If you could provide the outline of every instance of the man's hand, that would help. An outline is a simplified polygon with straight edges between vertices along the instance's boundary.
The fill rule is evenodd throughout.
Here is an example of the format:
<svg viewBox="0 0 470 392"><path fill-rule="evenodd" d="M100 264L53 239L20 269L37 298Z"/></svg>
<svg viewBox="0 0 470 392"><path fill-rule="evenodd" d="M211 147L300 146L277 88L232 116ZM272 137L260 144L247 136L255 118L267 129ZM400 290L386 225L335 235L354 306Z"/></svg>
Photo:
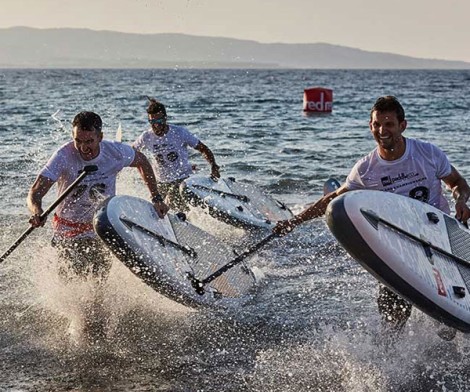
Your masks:
<svg viewBox="0 0 470 392"><path fill-rule="evenodd" d="M44 226L45 222L46 222L47 218L41 219L40 215L42 214L42 209L40 212L30 216L29 222L32 227L36 228Z"/></svg>
<svg viewBox="0 0 470 392"><path fill-rule="evenodd" d="M461 175L454 166L451 166L451 171L450 175L441 179L444 181L448 188L452 190L452 194L455 202L456 219L466 225L468 220L470 217L470 211L466 203L469 199L470 193L470 188L467 182Z"/></svg>
<svg viewBox="0 0 470 392"><path fill-rule="evenodd" d="M455 207L456 213L455 218L467 226L467 222L470 217L470 210L466 203L462 200L460 201L456 201Z"/></svg>
<svg viewBox="0 0 470 392"><path fill-rule="evenodd" d="M220 169L218 165L214 163L211 168L211 177L216 179L220 178L220 173L219 169Z"/></svg>
<svg viewBox="0 0 470 392"><path fill-rule="evenodd" d="M152 200L152 202L153 206L157 213L160 218L163 218L169 210L169 208L165 202L157 200Z"/></svg>

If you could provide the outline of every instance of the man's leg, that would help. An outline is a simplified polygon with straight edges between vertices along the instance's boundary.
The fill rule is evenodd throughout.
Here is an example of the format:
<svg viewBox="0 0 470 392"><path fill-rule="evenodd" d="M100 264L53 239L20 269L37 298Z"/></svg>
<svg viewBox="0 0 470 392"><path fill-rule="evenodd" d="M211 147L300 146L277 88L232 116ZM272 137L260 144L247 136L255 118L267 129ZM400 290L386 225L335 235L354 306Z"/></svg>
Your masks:
<svg viewBox="0 0 470 392"><path fill-rule="evenodd" d="M411 315L412 307L410 303L399 296L385 286L379 285L379 295L377 299L378 308L385 326L395 332L400 332Z"/></svg>
<svg viewBox="0 0 470 392"><path fill-rule="evenodd" d="M106 319L103 307L103 298L104 284L109 274L111 266L111 258L109 253L100 239L96 238L84 238L80 239L66 239L56 240L52 243L57 249L62 263L59 268L59 273L61 277L67 280L79 279L84 280L92 279L93 285L93 291L89 299L83 305L84 329L84 336L93 343L105 337L105 331Z"/></svg>
<svg viewBox="0 0 470 392"><path fill-rule="evenodd" d="M158 184L158 189L160 193L164 197L165 201L173 211L178 212L185 212L189 211L188 203L181 194L180 189L180 185L185 179L181 179L170 183L163 184L163 183Z"/></svg>
<svg viewBox="0 0 470 392"><path fill-rule="evenodd" d="M66 239L54 239L53 244L57 249L60 259L61 257L62 263L59 268L59 272L61 276L67 279L77 277L85 279L89 277L92 277L102 281L106 280L111 266L111 260L110 255L103 243L99 238L86 238L70 239Z"/></svg>

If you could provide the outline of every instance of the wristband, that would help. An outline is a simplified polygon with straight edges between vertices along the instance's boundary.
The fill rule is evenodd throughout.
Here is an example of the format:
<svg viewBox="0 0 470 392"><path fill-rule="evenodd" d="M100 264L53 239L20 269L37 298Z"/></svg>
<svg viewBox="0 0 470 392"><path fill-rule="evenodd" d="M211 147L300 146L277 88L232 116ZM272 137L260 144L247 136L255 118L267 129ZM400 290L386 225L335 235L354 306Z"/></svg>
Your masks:
<svg viewBox="0 0 470 392"><path fill-rule="evenodd" d="M163 197L159 194L157 195L156 195L151 198L151 201L154 205L155 203L159 203L163 202Z"/></svg>

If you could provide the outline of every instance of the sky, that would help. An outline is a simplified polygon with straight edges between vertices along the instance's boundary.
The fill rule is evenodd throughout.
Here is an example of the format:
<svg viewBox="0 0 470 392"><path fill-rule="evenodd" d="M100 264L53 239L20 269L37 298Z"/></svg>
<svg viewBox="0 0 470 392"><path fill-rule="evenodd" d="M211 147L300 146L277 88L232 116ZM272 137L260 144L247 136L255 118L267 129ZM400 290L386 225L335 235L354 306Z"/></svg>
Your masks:
<svg viewBox="0 0 470 392"><path fill-rule="evenodd" d="M372 51L387 52L422 58L470 61L470 0L0 0L0 28L23 26L42 28L67 27L149 34L154 33L183 33L192 35L225 37L251 40L266 43L311 43L324 42Z"/></svg>

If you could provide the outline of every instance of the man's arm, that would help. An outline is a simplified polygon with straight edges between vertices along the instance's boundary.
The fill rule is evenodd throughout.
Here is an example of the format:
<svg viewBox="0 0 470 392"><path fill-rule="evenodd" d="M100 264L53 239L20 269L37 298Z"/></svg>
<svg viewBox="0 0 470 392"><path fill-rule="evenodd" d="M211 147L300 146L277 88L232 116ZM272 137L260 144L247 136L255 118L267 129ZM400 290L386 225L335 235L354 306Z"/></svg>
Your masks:
<svg viewBox="0 0 470 392"><path fill-rule="evenodd" d="M195 147L196 150L199 151L211 166L211 176L216 178L220 178L219 166L216 163L214 155L210 149L203 143L199 142Z"/></svg>
<svg viewBox="0 0 470 392"><path fill-rule="evenodd" d="M470 188L467 182L455 168L456 167L451 166L452 170L450 175L442 179L448 187L452 190L452 194L455 200L456 219L457 219L463 223L467 223L467 222L470 217L470 210L466 204L470 196Z"/></svg>
<svg viewBox="0 0 470 392"><path fill-rule="evenodd" d="M291 231L297 226L304 222L324 215L329 204L333 199L349 190L344 183L340 188L324 196L315 202L309 205L303 211L292 218L291 219L278 222L274 228L273 227L273 232L279 235L284 235Z"/></svg>
<svg viewBox="0 0 470 392"><path fill-rule="evenodd" d="M39 216L43 213L42 204L42 200L54 183L52 180L39 174L29 191L27 198L27 206L30 211L32 215L30 218L29 223L34 227L39 227L44 225L47 219L41 220Z"/></svg>
<svg viewBox="0 0 470 392"><path fill-rule="evenodd" d="M143 153L135 150L135 157L133 161L130 166L137 168L151 195L151 199L156 211L161 218L168 212L169 208L164 202L162 197L158 191L156 179L151 165Z"/></svg>

